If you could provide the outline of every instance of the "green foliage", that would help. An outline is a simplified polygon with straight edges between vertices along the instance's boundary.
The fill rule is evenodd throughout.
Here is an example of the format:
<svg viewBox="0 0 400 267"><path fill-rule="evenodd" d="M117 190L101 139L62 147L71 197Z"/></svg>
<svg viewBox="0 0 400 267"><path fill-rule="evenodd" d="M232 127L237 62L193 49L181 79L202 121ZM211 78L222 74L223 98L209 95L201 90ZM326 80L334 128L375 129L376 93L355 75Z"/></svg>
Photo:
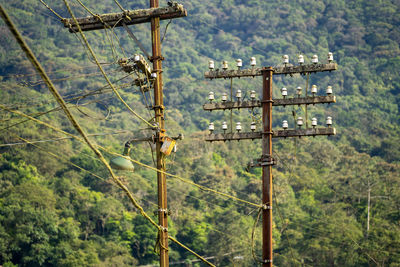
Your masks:
<svg viewBox="0 0 400 267"><path fill-rule="evenodd" d="M204 142L207 126L212 120L218 132L222 121L230 123L229 112L205 112L201 109L209 91L214 91L218 102L222 92L230 92L229 80L207 81L202 77L209 60L214 60L217 68L227 59L231 69L240 57L247 68L250 56L256 56L258 66L278 65L283 54L288 54L293 63L301 52L309 63L312 54L318 54L323 62L328 51L332 51L340 69L332 73L311 75L309 83L318 85L321 95L328 84L333 86L338 101L333 106L308 106L309 117L314 116L322 123L326 116L333 116L338 135L330 138L274 140L274 155L278 162L274 169L274 261L277 266L400 266L400 260L400 166L400 129L399 125L400 81L400 7L396 1L268 1L252 0L206 1L183 1L189 17L173 20L163 40L163 76L167 134L174 136L182 132L186 138L178 143L178 152L167 158L167 170L207 187L256 203L261 201L261 168L245 169L248 162L260 157L262 151L257 141L210 144ZM16 145L0 148L0 266L135 266L157 263L157 231L132 206L130 202L113 183L107 171L91 151L75 141L64 141L37 143L44 151L31 145ZM90 139L119 153L128 139L149 136L151 131L139 130L145 126L131 115L108 88L79 41L39 1L23 0L3 4L87 133L108 133L120 130L131 131L125 134L98 136ZM168 176L169 233L201 255L210 256L218 266L256 266L252 257L250 238L257 212L253 207L206 192ZM0 19L0 102L72 133L77 134L61 111L39 114L58 107L1 19ZM132 108L147 119L151 119L140 89L129 85L134 76L122 79L126 74L118 71L117 59L141 52L122 28L114 28L115 37L111 31L88 32L87 37L122 96ZM154 171L135 165L135 173L116 173L155 221L157 177ZM53 131L0 110L1 144L22 142L18 136L31 140L53 139L60 137ZM296 86L306 87L305 76L274 77L274 97L280 97L278 88L286 86L292 96ZM274 108L273 128L279 128L283 119L293 126L292 111L305 117L301 107ZM195 266L200 266L186 250L170 243L170 262L184 261ZM251 121L260 119L259 111L234 110L233 123L240 121L247 132ZM153 160L148 144L135 143L131 157L152 166ZM87 0L84 4L96 13L120 12L112 2ZM233 80L233 91L260 91L260 79ZM147 25L130 26L147 50L151 52L151 38ZM149 2L120 0L121 5L128 9L147 8ZM261 256L261 223L255 227L255 255ZM47 3L64 17L70 16L61 2ZM70 3L77 16L89 15L80 5ZM92 96L75 98L98 89ZM162 35L168 21L161 21ZM47 151L60 155L62 159L53 157ZM368 191L371 195L368 215ZM153 95L146 95L151 105ZM72 163L88 171L74 167Z"/></svg>

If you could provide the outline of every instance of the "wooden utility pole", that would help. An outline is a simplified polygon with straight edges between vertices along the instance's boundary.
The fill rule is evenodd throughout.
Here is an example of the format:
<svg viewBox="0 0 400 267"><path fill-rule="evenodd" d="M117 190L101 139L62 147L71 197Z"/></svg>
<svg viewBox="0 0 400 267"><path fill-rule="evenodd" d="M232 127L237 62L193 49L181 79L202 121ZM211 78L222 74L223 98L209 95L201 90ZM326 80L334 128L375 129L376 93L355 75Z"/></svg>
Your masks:
<svg viewBox="0 0 400 267"><path fill-rule="evenodd" d="M149 60L153 63L152 73L155 73L154 88L154 105L155 119L157 132L155 136L156 147L157 169L162 172L157 172L158 188L158 209L159 225L161 229L158 242L160 247L160 266L163 267L169 266L168 249L168 221L167 198L165 155L161 150L166 138L166 132L164 122L163 87L162 76L162 59L160 33L160 20L177 18L187 16L187 12L182 5L175 3L171 3L166 7L159 7L159 0L150 0L150 9L132 10L134 11L126 10L125 12L99 15L92 17L78 18L77 20L82 30L87 31L102 29L109 27L117 27L124 26L127 30L129 35L139 44L141 49L144 49L130 30L127 25L137 24L151 22L152 56ZM72 19L63 19L64 26L69 28L70 32L75 32L79 29ZM146 65L144 57L140 57L139 63ZM126 71L130 72L130 66L125 63ZM129 60L125 59L122 61L126 62ZM146 51L143 51L146 55Z"/></svg>
<svg viewBox="0 0 400 267"><path fill-rule="evenodd" d="M218 133L214 133L214 123L212 126L212 132L206 137L206 141L219 141L246 140L262 139L262 156L255 163L251 162L248 167L262 167L262 202L263 206L262 215L263 224L262 229L262 258L261 262L263 267L273 267L272 210L273 182L272 167L276 161L272 156L272 138L278 138L325 135L332 135L336 134L336 130L329 125L325 128L317 127L307 128L307 117L305 130L300 128L277 130L272 129L272 106L309 105L337 102L335 96L330 95L318 96L317 95L301 97L289 98L273 99L272 94L273 75L290 75L298 73L305 75L311 73L336 70L338 65L329 61L327 64L289 65L274 67L269 67L245 69L229 70L227 68L214 70L214 63L210 64L212 67L209 71L205 72L205 77L211 80L220 78L229 79L236 78L262 76L263 81L262 85L262 101L254 99L234 102L233 100L212 103L214 96L213 92L209 103L203 104L203 109L209 111L217 110L249 108L253 108L262 107L262 131L256 131L252 128L252 132L238 132Z"/></svg>
<svg viewBox="0 0 400 267"><path fill-rule="evenodd" d="M262 147L262 152L263 154L261 158L262 174L262 203L265 205L262 212L263 225L263 229L262 233L263 237L263 266L272 266L273 249L272 238L272 226L273 222L272 217L272 174L272 167L273 163L272 156L272 134L273 136L272 127L272 83L273 69L270 67L262 70L263 83L262 96L262 120L263 124Z"/></svg>
<svg viewBox="0 0 400 267"><path fill-rule="evenodd" d="M160 17L152 17L151 20L152 54L153 52L152 62L153 60L153 72L157 73L157 78L154 85L154 109L156 122L160 130L156 140L156 151L157 169L161 170L165 172L165 164L164 155L161 151L161 147L163 143L163 138L165 133L164 124L163 88L162 77L162 58L161 51L160 28ZM159 232L160 252L160 266L169 266L168 251L168 220L167 199L166 176L163 172L157 172L158 184L158 208L159 223L163 230ZM159 0L150 0L150 8L158 8L159 4Z"/></svg>

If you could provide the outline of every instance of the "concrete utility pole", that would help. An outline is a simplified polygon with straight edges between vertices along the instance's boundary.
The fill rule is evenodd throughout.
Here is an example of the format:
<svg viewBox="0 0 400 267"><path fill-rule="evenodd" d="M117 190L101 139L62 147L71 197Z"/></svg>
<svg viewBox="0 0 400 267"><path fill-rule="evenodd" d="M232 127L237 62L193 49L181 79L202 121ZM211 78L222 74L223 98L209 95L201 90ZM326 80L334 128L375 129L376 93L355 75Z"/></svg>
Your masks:
<svg viewBox="0 0 400 267"><path fill-rule="evenodd" d="M209 65L210 71L205 72L205 78L209 79L250 77L261 76L263 80L262 87L262 100L256 100L255 95L248 101L242 101L238 99L235 103L233 100L229 101L225 99L221 102L217 102L213 103L214 97L214 93L210 92L210 103L203 104L203 109L209 111L218 110L262 107L262 131L255 131L255 123L252 132L241 132L241 126L236 128L237 132L219 133L213 133L214 129L214 123L210 129L211 134L206 137L206 141L225 141L251 139L262 139L262 153L261 158L256 160L256 163L250 162L249 167L262 167L262 200L263 208L262 213L263 225L262 238L263 242L262 251L262 258L261 262L264 267L273 267L272 212L272 200L273 190L272 167L276 162L272 155L272 138L283 137L294 137L324 135L332 135L336 134L336 129L331 127L331 118L327 128L315 127L307 128L307 116L306 119L306 129L301 129L300 123L298 129L287 129L287 125L283 130L272 130L272 106L304 105L328 103L332 103L336 102L336 98L330 94L333 92L327 90L328 95L322 96L307 96L291 98L273 99L272 94L273 75L292 74L299 73L303 75L317 72L328 71L332 71L337 69L337 64L331 62L332 58L328 58L329 64L319 64L315 63L307 65L303 64L296 66L286 64L280 67L269 67L245 69L240 69L242 61L238 59L238 70L228 70L227 65L223 66L222 70L218 69L214 70L214 63L212 60ZM224 132L228 128L225 124Z"/></svg>
<svg viewBox="0 0 400 267"><path fill-rule="evenodd" d="M168 221L167 198L167 191L165 171L165 156L166 152L162 149L163 144L169 139L166 135L164 123L163 88L162 75L162 60L164 59L161 52L160 29L160 20L177 18L187 16L187 11L179 4L170 2L169 6L159 8L159 0L150 0L150 9L132 10L134 11L127 10L121 13L104 14L92 17L78 18L77 20L82 30L87 31L101 29L108 27L117 27L124 26L128 33L140 47L143 50L144 48L129 29L127 25L137 24L151 22L152 52L152 57L148 59L154 64L151 73L155 74L154 87L154 102L155 120L157 128L157 133L155 137L156 147L157 169L162 171L157 173L158 183L158 210L159 224L162 230L159 234L160 254L160 266L164 267L169 266L168 249ZM78 28L72 19L65 19L63 22L65 27L69 28L70 32L77 32ZM149 72L144 58L140 57L136 64L139 68L143 68L143 72ZM130 72L131 66L126 63L130 60L124 59L124 71ZM146 51L142 52L147 55Z"/></svg>

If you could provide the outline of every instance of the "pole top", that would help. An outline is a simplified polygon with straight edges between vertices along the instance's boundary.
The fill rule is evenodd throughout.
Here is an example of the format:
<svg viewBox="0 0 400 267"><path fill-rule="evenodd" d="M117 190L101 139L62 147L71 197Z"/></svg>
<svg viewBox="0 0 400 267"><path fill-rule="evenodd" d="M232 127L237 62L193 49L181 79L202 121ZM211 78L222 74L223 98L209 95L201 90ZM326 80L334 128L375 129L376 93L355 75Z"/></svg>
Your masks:
<svg viewBox="0 0 400 267"><path fill-rule="evenodd" d="M271 66L267 66L269 67L263 67L261 70L262 73L271 71L274 72L275 71L273 67Z"/></svg>

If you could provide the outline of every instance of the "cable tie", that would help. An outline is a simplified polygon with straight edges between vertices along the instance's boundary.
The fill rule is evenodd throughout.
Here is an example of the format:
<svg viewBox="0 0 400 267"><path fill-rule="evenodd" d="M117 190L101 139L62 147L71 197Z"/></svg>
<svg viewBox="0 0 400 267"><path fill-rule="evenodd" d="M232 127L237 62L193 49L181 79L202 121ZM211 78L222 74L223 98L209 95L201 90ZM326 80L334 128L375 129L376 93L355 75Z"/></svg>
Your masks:
<svg viewBox="0 0 400 267"><path fill-rule="evenodd" d="M268 209L272 210L272 206L269 206L265 204L263 204L262 207L264 210L268 210Z"/></svg>
<svg viewBox="0 0 400 267"><path fill-rule="evenodd" d="M268 259L266 259L265 258L264 263L272 263L272 260Z"/></svg>

